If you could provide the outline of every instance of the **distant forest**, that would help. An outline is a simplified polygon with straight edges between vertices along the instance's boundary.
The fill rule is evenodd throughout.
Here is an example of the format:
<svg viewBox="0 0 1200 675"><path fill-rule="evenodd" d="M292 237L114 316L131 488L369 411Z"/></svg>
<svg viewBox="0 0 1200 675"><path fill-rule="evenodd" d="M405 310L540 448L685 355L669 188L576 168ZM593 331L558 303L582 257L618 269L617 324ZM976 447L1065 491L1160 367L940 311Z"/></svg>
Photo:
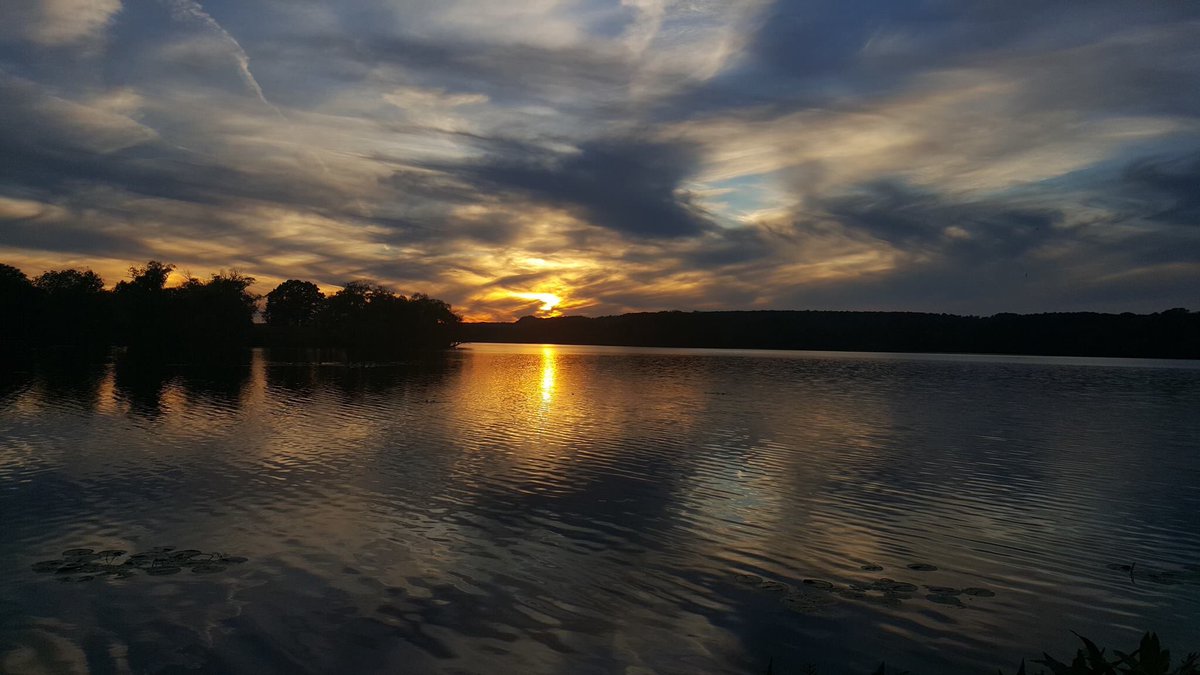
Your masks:
<svg viewBox="0 0 1200 675"><path fill-rule="evenodd" d="M794 311L739 311L639 313L600 317L523 318L513 323L471 323L461 325L461 341L676 347L785 349L856 351L967 353L1173 358L1200 358L1200 312L1172 309L1151 315L1086 313L1000 314L986 317L904 312Z"/></svg>
<svg viewBox="0 0 1200 675"><path fill-rule="evenodd" d="M16 267L0 264L0 349L7 353L48 348L68 348L105 352L114 345L141 354L179 356L218 354L253 346L312 348L340 348L370 354L444 348L454 344L460 319L446 302L418 293L407 297L370 282L352 281L327 297L310 281L286 280L266 295L262 310L263 325L254 323L262 299L248 290L256 279L234 272L221 272L204 279L189 277L181 285L169 287L165 284L175 266L151 260L144 265L131 267L129 277L106 291L104 280L93 271L73 269L49 270L31 279Z"/></svg>

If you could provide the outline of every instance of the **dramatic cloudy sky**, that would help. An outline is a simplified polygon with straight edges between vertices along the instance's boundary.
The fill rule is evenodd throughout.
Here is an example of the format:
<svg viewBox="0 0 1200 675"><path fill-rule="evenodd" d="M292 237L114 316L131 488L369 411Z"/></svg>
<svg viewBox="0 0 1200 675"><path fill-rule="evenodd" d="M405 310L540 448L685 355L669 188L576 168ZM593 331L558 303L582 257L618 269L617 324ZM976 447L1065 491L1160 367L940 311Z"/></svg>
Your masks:
<svg viewBox="0 0 1200 675"><path fill-rule="evenodd" d="M980 313L1059 310L1150 311L1200 304L1200 1L705 0L3 0L0 4L0 259L33 275L47 268L91 267L113 284L130 263L160 258L198 276L231 267L260 278L260 293L287 277L305 278L331 289L346 280L364 278L446 299L470 318L514 318L539 308L532 294L555 293L567 313L602 314L634 310L748 308L903 309Z"/></svg>

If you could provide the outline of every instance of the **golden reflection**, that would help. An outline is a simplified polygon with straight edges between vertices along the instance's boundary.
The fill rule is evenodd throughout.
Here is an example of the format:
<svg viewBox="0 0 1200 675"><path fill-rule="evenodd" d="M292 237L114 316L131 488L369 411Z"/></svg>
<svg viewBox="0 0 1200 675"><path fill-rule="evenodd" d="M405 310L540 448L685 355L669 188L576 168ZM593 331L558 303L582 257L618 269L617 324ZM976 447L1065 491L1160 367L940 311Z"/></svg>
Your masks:
<svg viewBox="0 0 1200 675"><path fill-rule="evenodd" d="M555 363L557 356L554 348L550 346L542 346L542 369L541 396L543 403L549 403L553 395L555 384Z"/></svg>

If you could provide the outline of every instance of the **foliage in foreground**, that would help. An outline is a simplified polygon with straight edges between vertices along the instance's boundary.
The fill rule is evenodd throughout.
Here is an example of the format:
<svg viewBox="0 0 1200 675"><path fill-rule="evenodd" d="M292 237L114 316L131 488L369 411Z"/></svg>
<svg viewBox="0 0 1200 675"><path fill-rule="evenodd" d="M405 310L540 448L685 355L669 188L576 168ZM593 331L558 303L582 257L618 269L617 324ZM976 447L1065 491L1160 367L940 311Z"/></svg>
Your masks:
<svg viewBox="0 0 1200 675"><path fill-rule="evenodd" d="M1162 648L1156 633L1148 632L1143 636L1137 649L1128 654L1114 649L1112 658L1106 657L1105 652L1089 639L1076 633L1084 645L1084 649L1079 649L1070 664L1059 661L1043 652L1043 658L1033 662L1046 666L1053 675L1200 675L1200 654L1190 652L1175 669L1171 667L1170 651ZM1025 675L1025 667L1023 662L1017 675Z"/></svg>
<svg viewBox="0 0 1200 675"><path fill-rule="evenodd" d="M1021 664L1015 675L1063 675L1200 675L1200 653L1190 653L1176 666L1172 668L1170 650L1163 649L1156 634L1148 631L1141 639L1139 646L1133 652L1127 653L1113 649L1111 658L1091 640L1076 633L1085 646L1076 653L1071 663L1064 663L1043 652L1043 658L1032 661L1050 670L1039 669L1036 674L1027 671L1025 663ZM882 662L872 675L909 675L908 671L898 671ZM768 663L767 675L776 675L772 663ZM815 673L814 667L810 666L802 671L807 675Z"/></svg>

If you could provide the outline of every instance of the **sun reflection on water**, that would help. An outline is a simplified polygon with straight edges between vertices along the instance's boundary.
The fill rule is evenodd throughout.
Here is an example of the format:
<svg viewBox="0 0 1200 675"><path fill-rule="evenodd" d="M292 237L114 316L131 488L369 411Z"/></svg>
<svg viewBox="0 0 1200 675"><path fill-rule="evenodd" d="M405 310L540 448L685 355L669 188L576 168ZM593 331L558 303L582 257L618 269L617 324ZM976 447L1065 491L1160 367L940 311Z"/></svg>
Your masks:
<svg viewBox="0 0 1200 675"><path fill-rule="evenodd" d="M555 364L557 356L555 349L550 346L542 346L542 366L541 397L544 404L550 403L553 397L555 385Z"/></svg>

